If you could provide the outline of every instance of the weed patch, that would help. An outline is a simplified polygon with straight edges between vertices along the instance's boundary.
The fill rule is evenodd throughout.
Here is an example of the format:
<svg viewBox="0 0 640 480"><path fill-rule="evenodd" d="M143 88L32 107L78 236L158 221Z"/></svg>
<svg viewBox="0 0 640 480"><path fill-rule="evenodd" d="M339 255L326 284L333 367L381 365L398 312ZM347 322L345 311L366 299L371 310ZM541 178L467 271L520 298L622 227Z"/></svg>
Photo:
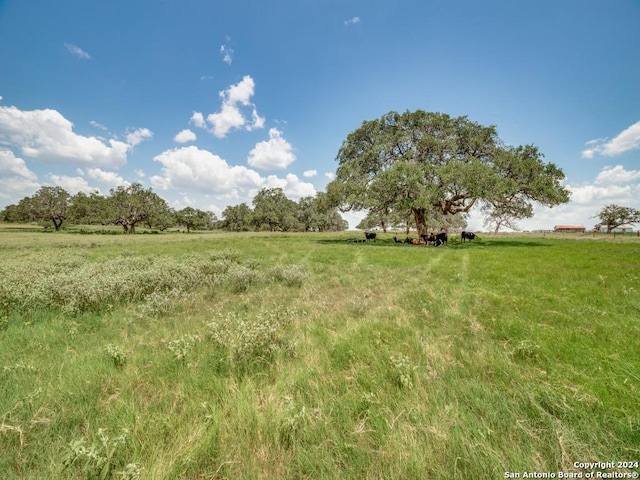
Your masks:
<svg viewBox="0 0 640 480"><path fill-rule="evenodd" d="M113 364L117 368L122 368L126 364L128 357L127 352L121 347L113 344L109 344L105 349L107 355Z"/></svg>
<svg viewBox="0 0 640 480"><path fill-rule="evenodd" d="M414 384L415 372L417 367L411 364L409 357L401 353L397 353L390 356L389 359L392 371L392 376L396 385L401 388L412 388Z"/></svg>
<svg viewBox="0 0 640 480"><path fill-rule="evenodd" d="M189 354L194 347L196 343L200 341L200 337L198 335L188 334L176 339L168 342L167 345L168 350L171 352L175 361L181 364L185 362Z"/></svg>
<svg viewBox="0 0 640 480"><path fill-rule="evenodd" d="M69 445L67 453L63 459L64 467L70 469L75 468L79 470L89 478L98 478L102 480L113 478L125 478L131 480L136 480L140 478L141 468L135 464L124 464L122 452L129 436L129 430L123 429L119 435L110 436L106 429L100 428L97 432L97 442L90 443L84 438L73 440Z"/></svg>
<svg viewBox="0 0 640 480"><path fill-rule="evenodd" d="M244 372L249 371L254 367L266 366L272 363L278 354L293 355L295 344L291 340L288 331L294 316L291 310L284 308L275 308L270 310L264 310L248 318L240 315L218 315L217 319L207 324L208 336L216 351L216 355L220 362L226 363L233 370L237 372Z"/></svg>

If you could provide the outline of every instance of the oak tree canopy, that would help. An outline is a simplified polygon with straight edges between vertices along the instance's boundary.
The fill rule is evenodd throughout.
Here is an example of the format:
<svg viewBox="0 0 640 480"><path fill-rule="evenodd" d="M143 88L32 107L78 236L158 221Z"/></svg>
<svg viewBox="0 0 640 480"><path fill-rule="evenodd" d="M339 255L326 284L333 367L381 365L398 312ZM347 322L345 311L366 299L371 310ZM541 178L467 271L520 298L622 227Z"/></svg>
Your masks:
<svg viewBox="0 0 640 480"><path fill-rule="evenodd" d="M467 212L476 205L511 215L516 219L533 216L531 201L550 207L569 201L569 191L560 184L566 175L554 163L544 163L542 154L535 145L506 146L499 137L495 126L483 126L466 118L418 110L404 113L390 112L376 120L366 121L357 129L348 135L337 155L338 166L335 179L327 185L327 193L332 202L343 211L362 210L387 214L391 212L412 214L419 234L427 233L427 222L432 225L434 219Z"/></svg>

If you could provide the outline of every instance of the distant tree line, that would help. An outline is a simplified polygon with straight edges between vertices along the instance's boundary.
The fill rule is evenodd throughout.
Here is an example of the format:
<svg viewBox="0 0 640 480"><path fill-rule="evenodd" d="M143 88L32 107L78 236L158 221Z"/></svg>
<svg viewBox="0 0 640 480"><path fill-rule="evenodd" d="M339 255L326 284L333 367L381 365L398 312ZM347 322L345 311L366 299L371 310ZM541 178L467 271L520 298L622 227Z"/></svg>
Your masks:
<svg viewBox="0 0 640 480"><path fill-rule="evenodd" d="M324 192L295 202L287 198L281 188L262 189L254 198L251 207L245 203L228 207L222 213L223 219L218 220L213 213L190 208L174 211L153 191L136 184L111 190L109 195L79 193L72 197L60 187L43 187L36 194L4 209L1 218L6 221L33 222L51 222L57 230L66 222L84 224L96 223L121 225L125 233L133 233L139 224L163 230L175 226L184 226L188 230L200 228L217 228L232 231L258 230L275 231L314 231L343 230L348 226L338 212L365 211L368 215L357 228L414 228L422 235L441 228L463 229L470 210L478 206L485 217L485 225L518 229L517 221L533 217L535 204L550 207L568 203L570 191L563 184L565 173L556 164L543 162L544 156L535 145L509 146L499 137L495 126L484 126L465 117L452 117L444 113L418 111L390 112L377 119L366 121L347 136L337 154L338 165L335 177ZM608 206L598 214L608 232L620 224L638 222L638 212L633 209L622 210Z"/></svg>
<svg viewBox="0 0 640 480"><path fill-rule="evenodd" d="M288 199L281 188L264 188L252 200L253 208L244 203L234 206L228 206L222 213L223 218L218 228L229 231L247 231L251 230L262 231L342 231L348 229L348 222L342 218L336 207L331 206L327 200L326 194L318 192L315 197L303 197L298 202Z"/></svg>
<svg viewBox="0 0 640 480"><path fill-rule="evenodd" d="M80 192L73 196L61 187L42 187L33 195L22 199L16 204L9 205L0 212L0 221L16 223L42 223L60 230L64 224L91 225L120 225L125 233L135 233L137 225L162 231L175 227L184 227L187 231L220 229L230 231L266 230L271 231L341 231L347 228L347 222L341 217L336 208L329 205L324 194L319 193L314 197L305 197L296 202L287 198L281 188L262 189L253 199L253 209L245 203L227 207L222 213L223 219L218 219L215 213L190 207L177 210L172 208L150 188L146 189L138 182L128 186L121 186L110 190L106 196L96 191L89 194Z"/></svg>

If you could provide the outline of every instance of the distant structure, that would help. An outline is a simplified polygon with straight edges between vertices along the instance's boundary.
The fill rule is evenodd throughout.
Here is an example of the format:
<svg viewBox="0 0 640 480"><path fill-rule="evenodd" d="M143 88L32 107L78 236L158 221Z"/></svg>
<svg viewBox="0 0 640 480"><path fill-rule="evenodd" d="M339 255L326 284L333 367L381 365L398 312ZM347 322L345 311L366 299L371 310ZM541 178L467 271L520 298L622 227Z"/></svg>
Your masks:
<svg viewBox="0 0 640 480"><path fill-rule="evenodd" d="M621 225L617 227L616 227L611 230L611 232L616 233L633 233L633 226L631 225Z"/></svg>
<svg viewBox="0 0 640 480"><path fill-rule="evenodd" d="M554 226L554 232L567 233L584 233L586 228L582 225L558 225Z"/></svg>

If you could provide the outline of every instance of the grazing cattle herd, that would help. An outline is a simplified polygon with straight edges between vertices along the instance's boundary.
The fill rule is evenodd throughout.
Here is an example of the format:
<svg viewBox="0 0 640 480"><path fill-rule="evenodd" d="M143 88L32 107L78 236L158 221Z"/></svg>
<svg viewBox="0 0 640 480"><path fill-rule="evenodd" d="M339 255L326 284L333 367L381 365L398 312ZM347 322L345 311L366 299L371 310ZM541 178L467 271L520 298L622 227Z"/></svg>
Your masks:
<svg viewBox="0 0 640 480"><path fill-rule="evenodd" d="M435 234L422 234L419 238L413 239L408 237L403 241L398 239L394 235L394 243L405 243L415 245L440 246L445 245L448 241L448 236L446 232L442 231L442 232Z"/></svg>
<svg viewBox="0 0 640 480"><path fill-rule="evenodd" d="M448 242L448 235L444 229L438 233L423 234L416 238L412 238L408 237L404 240L400 240L395 235L393 238L395 243L404 243L413 245L440 246L446 246ZM350 239L349 243L363 243L372 241L376 242L377 234L374 232L365 232L365 239ZM476 233L463 231L461 234L461 242L472 241L479 237L475 234Z"/></svg>

